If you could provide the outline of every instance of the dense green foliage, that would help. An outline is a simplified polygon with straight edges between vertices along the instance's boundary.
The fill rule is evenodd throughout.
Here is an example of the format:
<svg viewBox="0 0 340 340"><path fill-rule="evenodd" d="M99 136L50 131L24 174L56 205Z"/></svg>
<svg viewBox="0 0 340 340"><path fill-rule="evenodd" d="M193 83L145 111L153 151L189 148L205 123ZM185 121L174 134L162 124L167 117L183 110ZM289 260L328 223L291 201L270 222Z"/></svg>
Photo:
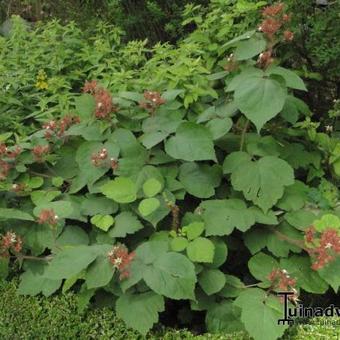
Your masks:
<svg viewBox="0 0 340 340"><path fill-rule="evenodd" d="M9 37L3 39L2 89L5 124L19 126L20 117L33 123L29 137L5 133L0 136L0 275L5 278L12 262L20 264L23 271L18 290L23 295L50 295L59 290L65 293L72 288L77 292L78 305L81 310L103 294L113 303L117 316L144 336L170 307L174 309L174 318L187 325L197 315L204 315L207 330L214 333L246 331L255 339L276 340L288 328L275 323L282 313L282 306L275 293L280 290L295 291L295 298L311 301L310 295L333 296L339 292L340 214L339 206L340 148L337 101L321 125L303 100L307 87L296 71L283 66L290 58L277 58L288 50L294 35L290 30L292 24L282 5L278 4L257 14L264 2L212 2L208 12L202 12L200 7L187 8L185 24L195 23L197 29L175 46L165 43L148 50L144 43L131 42L127 45L120 44L120 30L101 25L91 38L71 24L63 26L57 22L29 31L18 18ZM58 47L52 52L51 44Z"/></svg>
<svg viewBox="0 0 340 340"><path fill-rule="evenodd" d="M126 328L123 322L117 318L112 310L108 307L95 308L82 313L78 311L77 300L75 294L69 293L48 298L42 297L23 297L16 294L17 285L15 281L8 282L2 281L0 285L0 337L5 340L16 338L24 340L35 338L82 339L118 339L126 340L145 339L135 331ZM309 324L292 328L284 337L284 339L297 340L321 339L338 340L338 329L330 323L324 325L323 322L336 322L336 319L325 319L322 321L314 320ZM249 340L245 333L224 334L212 334L196 335L184 330L173 330L161 328L148 335L146 339L183 340L181 339L212 340Z"/></svg>

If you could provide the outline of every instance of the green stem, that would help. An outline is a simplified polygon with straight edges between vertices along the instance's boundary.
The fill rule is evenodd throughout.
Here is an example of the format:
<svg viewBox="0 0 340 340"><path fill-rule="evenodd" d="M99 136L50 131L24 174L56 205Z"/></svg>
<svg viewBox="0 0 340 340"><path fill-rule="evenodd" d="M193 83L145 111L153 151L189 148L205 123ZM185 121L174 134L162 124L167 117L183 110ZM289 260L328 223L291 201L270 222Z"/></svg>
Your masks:
<svg viewBox="0 0 340 340"><path fill-rule="evenodd" d="M240 151L243 151L245 139L245 136L249 126L250 121L248 120L250 119L247 119L245 124L242 130L240 145Z"/></svg>

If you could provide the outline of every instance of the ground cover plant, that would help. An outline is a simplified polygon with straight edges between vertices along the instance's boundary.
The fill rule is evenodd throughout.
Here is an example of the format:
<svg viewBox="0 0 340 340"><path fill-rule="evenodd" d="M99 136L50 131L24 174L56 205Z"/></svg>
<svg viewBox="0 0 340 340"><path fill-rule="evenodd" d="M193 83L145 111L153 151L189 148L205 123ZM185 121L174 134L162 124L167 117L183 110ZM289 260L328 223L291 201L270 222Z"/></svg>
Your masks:
<svg viewBox="0 0 340 340"><path fill-rule="evenodd" d="M303 81L294 71L281 66L276 56L279 49L294 40L294 33L290 29L290 16L282 3L261 9L261 21L257 27L223 44L220 48L227 56L200 74L205 90L190 96L194 88L181 81L168 89L160 76L145 92L113 91L102 79L88 79L75 99L73 112L44 122L43 127L26 138L15 141L7 134L1 136L0 155L1 224L0 271L2 277L7 277L10 264L17 263L23 271L18 290L20 294L48 296L60 290L64 293L71 289L77 291L79 310L84 309L92 300L104 295L115 306L116 314L129 326L146 335L167 308L173 308L182 322L188 322L197 314L204 315L207 330L211 332L246 331L255 339L277 339L288 327L276 325L282 314L282 305L276 291L295 291L292 303L322 294L331 297L338 293L340 282L340 214L339 210L340 144L336 129L330 125L323 131L306 104L295 95L308 91ZM153 60L145 65L145 70L157 61ZM42 73L38 80L42 86L44 82Z"/></svg>

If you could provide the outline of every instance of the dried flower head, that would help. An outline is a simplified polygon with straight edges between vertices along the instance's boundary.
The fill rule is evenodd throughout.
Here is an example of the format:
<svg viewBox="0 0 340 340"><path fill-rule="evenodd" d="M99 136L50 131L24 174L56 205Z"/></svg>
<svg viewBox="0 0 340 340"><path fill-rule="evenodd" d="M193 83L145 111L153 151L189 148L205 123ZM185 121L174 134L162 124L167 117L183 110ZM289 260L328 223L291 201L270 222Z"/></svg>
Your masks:
<svg viewBox="0 0 340 340"><path fill-rule="evenodd" d="M48 224L52 226L56 226L58 222L58 217L55 213L53 209L42 209L40 213L38 219L38 223L41 224Z"/></svg>
<svg viewBox="0 0 340 340"><path fill-rule="evenodd" d="M129 253L127 247L124 245L118 245L113 247L113 248L107 255L110 262L116 270L117 269L120 273L120 280L124 280L122 279L129 277L130 271L129 273L129 268L131 263L135 256L134 252Z"/></svg>

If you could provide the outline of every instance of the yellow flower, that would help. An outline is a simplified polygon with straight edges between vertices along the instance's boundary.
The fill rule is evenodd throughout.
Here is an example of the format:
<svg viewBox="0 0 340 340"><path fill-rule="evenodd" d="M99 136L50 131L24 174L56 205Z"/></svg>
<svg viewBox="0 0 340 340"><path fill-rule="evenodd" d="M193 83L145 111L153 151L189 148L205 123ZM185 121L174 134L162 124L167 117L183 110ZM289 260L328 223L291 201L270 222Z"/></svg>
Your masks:
<svg viewBox="0 0 340 340"><path fill-rule="evenodd" d="M36 81L35 87L39 89L44 90L48 89L48 87L47 76L44 70L39 70L38 74L36 78L37 82Z"/></svg>

